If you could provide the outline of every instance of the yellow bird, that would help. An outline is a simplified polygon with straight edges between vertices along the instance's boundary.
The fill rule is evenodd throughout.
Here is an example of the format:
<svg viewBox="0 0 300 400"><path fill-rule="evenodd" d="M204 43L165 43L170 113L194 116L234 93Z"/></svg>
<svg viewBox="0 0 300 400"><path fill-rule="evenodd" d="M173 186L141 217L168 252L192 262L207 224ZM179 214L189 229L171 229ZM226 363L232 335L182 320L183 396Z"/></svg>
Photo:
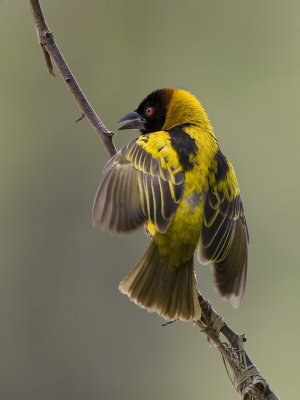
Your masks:
<svg viewBox="0 0 300 400"><path fill-rule="evenodd" d="M150 311L155 311L168 320L177 319L190 321L199 319L201 314L197 293L193 259L196 248L199 261L204 264L212 263L216 288L222 297L230 300L234 307L238 306L244 293L247 270L247 248L249 237L237 180L232 164L221 151L211 125L203 108L198 100L187 91L175 89L159 89L148 95L140 104L136 110L126 115L119 122L130 121L119 129L140 129L141 135L124 146L107 164L104 169L104 178L95 197L93 212L93 223L112 232L127 232L133 230L146 223L151 237L150 245L141 259L122 281L119 286L120 291L128 295L134 302Z"/></svg>

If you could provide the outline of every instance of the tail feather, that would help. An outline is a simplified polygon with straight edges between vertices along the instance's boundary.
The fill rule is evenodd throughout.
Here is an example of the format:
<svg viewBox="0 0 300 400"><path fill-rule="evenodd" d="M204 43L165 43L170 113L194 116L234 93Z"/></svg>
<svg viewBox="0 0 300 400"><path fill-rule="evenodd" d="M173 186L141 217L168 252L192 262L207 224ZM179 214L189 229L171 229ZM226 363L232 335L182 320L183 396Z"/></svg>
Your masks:
<svg viewBox="0 0 300 400"><path fill-rule="evenodd" d="M166 319L197 320L200 318L200 308L196 286L196 281L193 264L193 258L183 264L174 271L171 271L167 264L162 262L158 247L154 240L151 240L150 244L145 254L137 264L121 282L119 288L122 293L127 294L132 301L151 312L156 311Z"/></svg>

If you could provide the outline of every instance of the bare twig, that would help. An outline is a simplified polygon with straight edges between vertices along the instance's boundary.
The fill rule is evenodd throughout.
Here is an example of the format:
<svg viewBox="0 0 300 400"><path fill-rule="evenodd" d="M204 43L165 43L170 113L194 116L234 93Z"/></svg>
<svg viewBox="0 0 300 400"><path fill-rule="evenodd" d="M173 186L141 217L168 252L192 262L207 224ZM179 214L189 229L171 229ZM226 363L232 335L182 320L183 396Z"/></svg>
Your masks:
<svg viewBox="0 0 300 400"><path fill-rule="evenodd" d="M28 0L32 13L39 42L42 47L49 73L54 76L53 68L51 60L53 61L66 84L82 112L89 121L98 134L103 143L108 154L112 156L117 152L112 140L113 132L108 130L96 113L88 101L78 84L54 40L53 34L47 25L39 0Z"/></svg>
<svg viewBox="0 0 300 400"><path fill-rule="evenodd" d="M245 336L233 332L224 321L211 306L211 304L199 294L199 301L201 308L201 320L194 322L208 338L217 347L221 354L225 363L230 366L233 373L233 382L242 400L280 400L271 390L268 384L248 356L244 348ZM54 40L53 35L46 23L40 4L39 0L28 0L31 8L39 42L42 47L49 73L54 76L52 61L53 61L82 112L82 115L75 122L79 121L85 116L97 132L105 147L109 156L113 156L117 151L113 143L112 138L114 133L108 130L97 115L83 93L70 70ZM221 341L220 336L221 332L228 341Z"/></svg>
<svg viewBox="0 0 300 400"><path fill-rule="evenodd" d="M85 116L82 112L81 116L76 119L75 122L76 123L80 122Z"/></svg>

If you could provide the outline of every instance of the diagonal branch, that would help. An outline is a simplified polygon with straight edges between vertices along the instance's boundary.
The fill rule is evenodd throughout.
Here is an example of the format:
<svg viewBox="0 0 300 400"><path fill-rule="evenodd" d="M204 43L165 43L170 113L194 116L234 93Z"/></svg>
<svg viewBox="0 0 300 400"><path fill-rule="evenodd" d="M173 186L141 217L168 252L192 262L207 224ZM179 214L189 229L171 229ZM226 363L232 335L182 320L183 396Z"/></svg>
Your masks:
<svg viewBox="0 0 300 400"><path fill-rule="evenodd" d="M232 331L220 315L218 315L209 302L199 292L199 301L201 308L201 319L193 323L198 326L202 332L206 334L209 341L213 342L220 352L224 361L231 367L233 374L233 383L242 400L279 400L279 397L273 393L265 379L250 359L244 348L245 336ZM221 332L228 341L221 341L220 334Z"/></svg>
<svg viewBox="0 0 300 400"><path fill-rule="evenodd" d="M58 47L56 44L52 33L47 25L39 0L28 0L32 13L39 43L42 47L49 73L54 76L52 61L56 66L63 79L82 112L82 113L89 121L98 134L99 137L102 141L106 150L110 157L114 155L117 151L112 140L113 132L108 130L96 113L88 101L77 82Z"/></svg>
<svg viewBox="0 0 300 400"><path fill-rule="evenodd" d="M244 349L245 336L233 332L220 316L216 312L208 301L199 293L199 301L201 308L201 319L194 322L207 337L220 351L224 361L231 368L233 375L233 383L242 400L279 400L279 397L274 394L266 381L252 362ZM52 61L54 63L82 112L82 116L78 118L77 122L85 116L89 121L102 141L109 156L113 156L117 151L112 140L113 132L108 130L93 109L78 84L54 40L53 34L48 27L40 5L39 0L28 0L32 13L39 43L41 44L48 70L50 75L54 76ZM220 337L221 332L227 341L222 341Z"/></svg>

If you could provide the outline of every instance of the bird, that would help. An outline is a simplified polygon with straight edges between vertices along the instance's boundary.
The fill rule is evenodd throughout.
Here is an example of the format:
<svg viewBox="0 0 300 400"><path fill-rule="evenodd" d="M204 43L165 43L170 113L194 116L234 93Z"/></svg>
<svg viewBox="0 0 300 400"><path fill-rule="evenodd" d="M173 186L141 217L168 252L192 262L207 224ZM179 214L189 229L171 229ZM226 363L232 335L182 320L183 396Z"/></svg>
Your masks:
<svg viewBox="0 0 300 400"><path fill-rule="evenodd" d="M194 95L182 89L163 88L152 92L142 100L137 109L125 115L118 123L127 123L118 130L139 130L139 136L123 146L120 151L109 160L103 171L104 176L96 194L93 207L93 224L113 233L126 233L136 229L144 224L151 240L145 253L125 278L120 282L119 289L138 305L169 320L198 321L201 316L194 265L194 255L195 251L201 264L212 264L215 288L222 298L229 300L235 308L239 306L244 293L246 283L249 236L237 179L232 165L221 151L211 124L203 107Z"/></svg>

